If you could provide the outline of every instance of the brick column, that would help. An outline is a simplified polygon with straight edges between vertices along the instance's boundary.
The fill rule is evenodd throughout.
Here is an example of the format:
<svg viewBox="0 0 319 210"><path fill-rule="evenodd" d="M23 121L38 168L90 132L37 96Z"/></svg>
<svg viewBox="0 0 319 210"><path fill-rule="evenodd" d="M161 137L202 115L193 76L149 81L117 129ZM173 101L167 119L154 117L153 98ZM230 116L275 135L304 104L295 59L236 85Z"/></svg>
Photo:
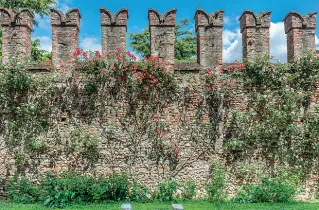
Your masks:
<svg viewBox="0 0 319 210"><path fill-rule="evenodd" d="M315 40L316 18L317 12L312 13L302 16L297 12L291 12L286 15L283 21L285 26L285 32L287 36L287 54L288 62L292 62L298 59L301 55L303 51L310 51L314 53L316 52Z"/></svg>
<svg viewBox="0 0 319 210"><path fill-rule="evenodd" d="M0 8L0 23L2 27L2 60L5 64L11 59L17 60L20 62L27 58L31 56L31 49L32 43L31 38L31 34L33 30L33 22L34 16L28 9L24 9L19 12L15 14L11 10Z"/></svg>
<svg viewBox="0 0 319 210"><path fill-rule="evenodd" d="M245 10L239 19L242 36L243 58L246 58L251 61L255 59L260 53L265 54L269 56L270 54L270 49L269 45L270 39L270 34L269 30L270 26L270 17L271 11L262 12L258 15L249 10Z"/></svg>
<svg viewBox="0 0 319 210"><path fill-rule="evenodd" d="M120 48L124 51L126 51L126 39L127 25L127 21L129 17L128 13L128 9L125 8L120 10L113 16L112 17L112 13L108 10L104 8L100 8L101 19L102 37L102 52L104 55L109 52L113 52Z"/></svg>
<svg viewBox="0 0 319 210"><path fill-rule="evenodd" d="M70 62L74 61L73 53L75 52L78 47L78 36L79 32L81 15L78 9L72 9L68 11L65 15L60 11L55 9L51 9L51 14L52 36L52 63L55 67L59 67L61 62L64 66Z"/></svg>
<svg viewBox="0 0 319 210"><path fill-rule="evenodd" d="M172 9L168 11L163 15L162 15L157 11L153 9L149 9L148 14L150 33L150 46L151 56L157 56L170 64L174 64L174 53L175 33L176 15L177 9Z"/></svg>
<svg viewBox="0 0 319 210"><path fill-rule="evenodd" d="M222 31L223 27L224 11L222 10L217 11L210 15L204 10L198 9L194 17L196 26L197 38L197 62L203 66L210 67L222 64L222 52L223 48L222 41Z"/></svg>

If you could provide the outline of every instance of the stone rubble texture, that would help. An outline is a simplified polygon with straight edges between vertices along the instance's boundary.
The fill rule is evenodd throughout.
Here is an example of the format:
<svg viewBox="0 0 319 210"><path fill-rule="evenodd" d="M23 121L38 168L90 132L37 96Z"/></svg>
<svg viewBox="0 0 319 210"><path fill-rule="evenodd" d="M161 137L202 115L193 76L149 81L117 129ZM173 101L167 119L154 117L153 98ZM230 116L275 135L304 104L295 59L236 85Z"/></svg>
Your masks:
<svg viewBox="0 0 319 210"><path fill-rule="evenodd" d="M168 10L167 12L162 15L157 11L153 9L149 9L148 14L150 34L150 50L151 56L158 57L162 59L170 64L174 64L174 48L175 36L176 14L177 10L175 9Z"/></svg>
<svg viewBox="0 0 319 210"><path fill-rule="evenodd" d="M317 12L310 13L304 16L297 12L293 11L288 13L284 19L285 31L287 35L287 58L288 62L292 62L296 60L301 57L303 51L310 51L315 53L316 51L315 39L316 19Z"/></svg>
<svg viewBox="0 0 319 210"><path fill-rule="evenodd" d="M122 9L120 10L113 16L111 12L108 10L104 8L100 8L101 17L102 39L102 54L105 55L110 52L113 52L117 50L117 49L121 49L122 51L126 51L126 39L127 25L127 21L129 17L128 13L128 9Z"/></svg>
<svg viewBox="0 0 319 210"><path fill-rule="evenodd" d="M73 54L78 47L78 36L80 28L80 23L81 15L78 9L73 9L69 10L65 15L60 11L56 9L51 9L51 14L52 36L52 62L53 66L57 68L70 64L75 61Z"/></svg>
<svg viewBox="0 0 319 210"><path fill-rule="evenodd" d="M224 17L224 11L222 10L217 11L210 15L204 10L198 9L196 12L194 19L195 19L195 29L197 33L197 62L203 66L208 67L222 65L222 52L223 48L222 39L222 33Z"/></svg>
<svg viewBox="0 0 319 210"><path fill-rule="evenodd" d="M254 60L261 53L269 56L270 52L270 46L269 48L270 38L270 34L269 30L270 26L270 16L271 12L267 11L266 12L262 12L258 15L249 10L245 10L239 19L240 23L240 30L242 34L243 57L250 61Z"/></svg>
<svg viewBox="0 0 319 210"><path fill-rule="evenodd" d="M31 33L33 30L33 22L34 16L29 10L25 9L20 11L15 14L15 13L8 9L0 8L0 24L2 27L2 59L3 63L7 63L11 59L19 61L19 62L24 60L31 56L31 48L32 44L31 39Z"/></svg>

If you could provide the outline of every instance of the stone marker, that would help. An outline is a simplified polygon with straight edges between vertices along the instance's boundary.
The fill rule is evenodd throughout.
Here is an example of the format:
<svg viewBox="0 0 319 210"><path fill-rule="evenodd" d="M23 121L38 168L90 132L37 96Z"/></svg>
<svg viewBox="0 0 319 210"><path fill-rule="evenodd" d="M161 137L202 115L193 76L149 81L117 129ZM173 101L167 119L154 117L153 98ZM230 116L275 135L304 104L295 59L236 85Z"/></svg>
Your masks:
<svg viewBox="0 0 319 210"><path fill-rule="evenodd" d="M132 205L130 204L122 204L121 209L122 210L132 210Z"/></svg>
<svg viewBox="0 0 319 210"><path fill-rule="evenodd" d="M183 206L180 204L172 204L172 210L184 210Z"/></svg>

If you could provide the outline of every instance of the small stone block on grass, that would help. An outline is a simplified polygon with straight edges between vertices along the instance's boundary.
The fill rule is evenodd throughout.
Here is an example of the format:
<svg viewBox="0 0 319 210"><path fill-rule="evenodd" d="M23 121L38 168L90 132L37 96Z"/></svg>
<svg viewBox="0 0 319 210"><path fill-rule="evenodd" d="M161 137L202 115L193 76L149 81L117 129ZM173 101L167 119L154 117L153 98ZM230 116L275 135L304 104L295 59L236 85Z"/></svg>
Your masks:
<svg viewBox="0 0 319 210"><path fill-rule="evenodd" d="M180 204L172 204L172 210L184 210L183 206Z"/></svg>
<svg viewBox="0 0 319 210"><path fill-rule="evenodd" d="M132 210L132 205L130 204L124 204L121 206L121 210Z"/></svg>

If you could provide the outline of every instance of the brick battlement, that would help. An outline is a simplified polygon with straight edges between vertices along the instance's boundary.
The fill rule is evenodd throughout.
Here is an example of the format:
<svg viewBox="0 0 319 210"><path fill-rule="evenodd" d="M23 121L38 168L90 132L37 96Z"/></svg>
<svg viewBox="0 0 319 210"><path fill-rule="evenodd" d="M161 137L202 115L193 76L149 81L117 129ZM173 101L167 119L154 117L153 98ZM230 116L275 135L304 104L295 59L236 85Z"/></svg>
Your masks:
<svg viewBox="0 0 319 210"><path fill-rule="evenodd" d="M222 33L224 21L224 11L220 10L216 11L211 14L201 9L197 9L194 17L197 36L197 63L203 67L210 67L222 65ZM31 34L33 30L33 23L34 15L26 9L22 10L16 14L8 9L0 8L0 24L3 28L3 54L2 58L3 62L8 62L11 57L20 60L31 55ZM62 64L66 64L73 61L72 54L78 46L78 35L80 28L81 15L79 9L71 9L65 15L60 11L55 9L51 9L52 41L52 63L55 68ZM268 55L270 54L270 24L271 12L267 11L256 14L249 10L245 10L239 18L242 37L243 58L253 61L257 55L261 53ZM287 53L288 61L291 62L299 58L303 51L311 51L318 54L315 49L316 12L310 13L304 16L297 12L292 11L287 14L284 19L285 29L287 36ZM176 17L177 9L172 9L162 14L154 9L149 9L148 14L150 34L150 51L152 56L158 56L170 64L174 64L174 49ZM113 15L108 9L100 8L102 35L102 53L105 54L112 52L118 49L126 50L126 43L127 21L129 17L129 11L125 8L120 10Z"/></svg>

